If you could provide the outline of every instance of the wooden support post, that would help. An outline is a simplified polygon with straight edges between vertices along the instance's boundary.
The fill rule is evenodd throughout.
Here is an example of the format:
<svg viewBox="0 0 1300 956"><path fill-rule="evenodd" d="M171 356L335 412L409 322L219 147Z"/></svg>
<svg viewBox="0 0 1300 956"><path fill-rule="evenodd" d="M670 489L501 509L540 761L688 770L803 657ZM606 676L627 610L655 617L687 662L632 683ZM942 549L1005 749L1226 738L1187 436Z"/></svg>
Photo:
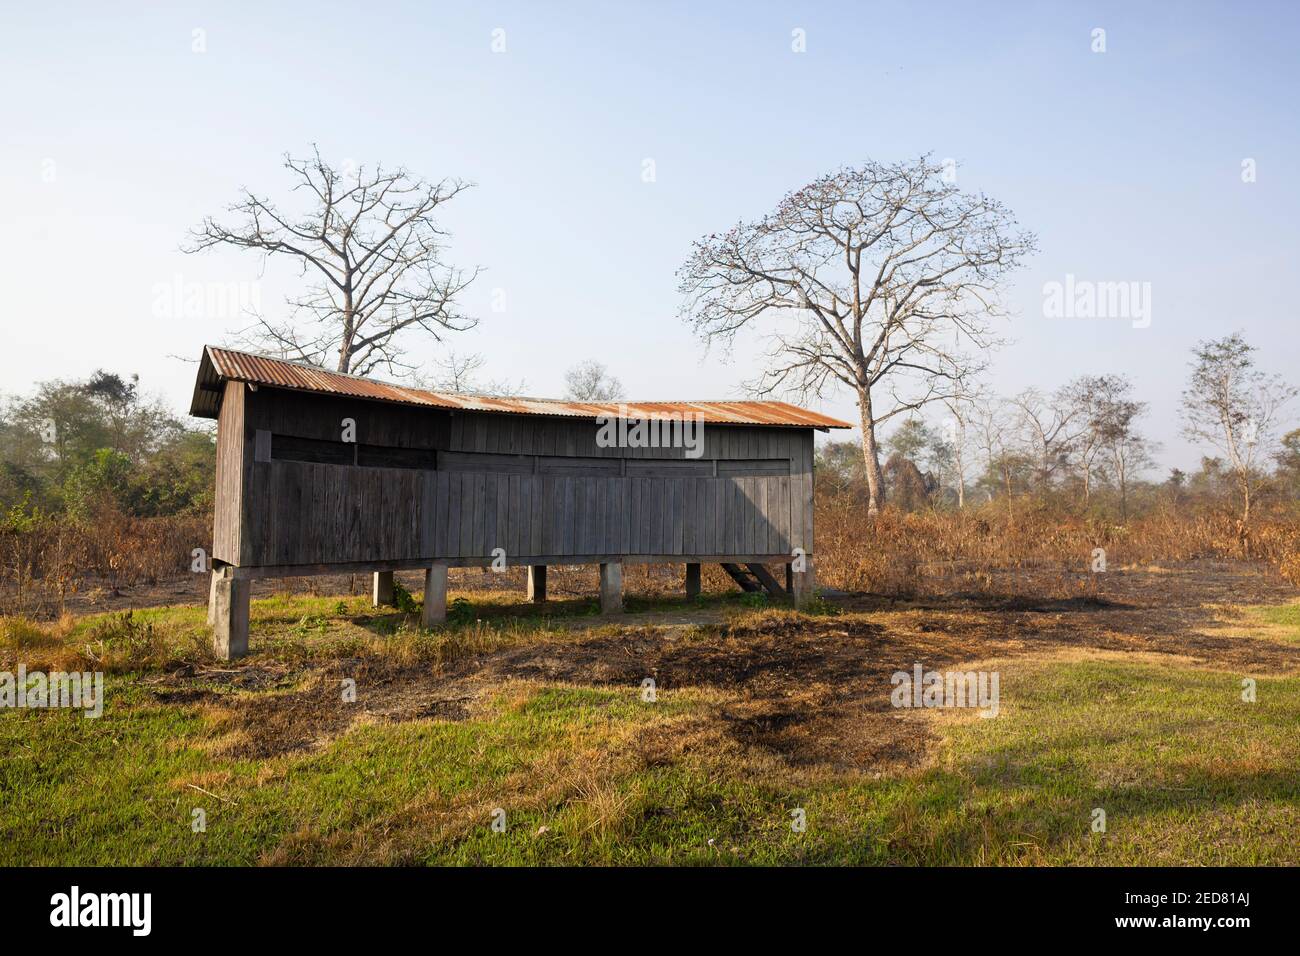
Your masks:
<svg viewBox="0 0 1300 956"><path fill-rule="evenodd" d="M687 600L693 600L699 597L701 593L701 563L687 563L685 573L685 592Z"/></svg>
<svg viewBox="0 0 1300 956"><path fill-rule="evenodd" d="M424 601L422 615L422 626L428 629L446 621L447 607L448 567L444 564L430 566L425 573Z"/></svg>
<svg viewBox="0 0 1300 956"><path fill-rule="evenodd" d="M623 566L621 562L612 562L600 564L600 610L602 614L618 613L623 610Z"/></svg>
<svg viewBox="0 0 1300 956"><path fill-rule="evenodd" d="M791 584L789 592L795 604L800 605L807 603L815 596L815 575L811 555L804 555L805 569L801 571L789 571Z"/></svg>
<svg viewBox="0 0 1300 956"><path fill-rule="evenodd" d="M784 566L785 570L785 589L787 595L793 597L794 593L794 572L792 563L788 563Z"/></svg>
<svg viewBox="0 0 1300 956"><path fill-rule="evenodd" d="M534 603L544 603L547 599L546 583L547 573L547 565L530 565L528 569L527 586L527 599Z"/></svg>
<svg viewBox="0 0 1300 956"><path fill-rule="evenodd" d="M372 605L376 607L394 605L394 571L378 571L373 573Z"/></svg>
<svg viewBox="0 0 1300 956"><path fill-rule="evenodd" d="M232 576L233 568L223 567L213 572L212 592L209 613L212 623L214 653L219 659L231 660L248 654L251 581L247 579L237 579Z"/></svg>

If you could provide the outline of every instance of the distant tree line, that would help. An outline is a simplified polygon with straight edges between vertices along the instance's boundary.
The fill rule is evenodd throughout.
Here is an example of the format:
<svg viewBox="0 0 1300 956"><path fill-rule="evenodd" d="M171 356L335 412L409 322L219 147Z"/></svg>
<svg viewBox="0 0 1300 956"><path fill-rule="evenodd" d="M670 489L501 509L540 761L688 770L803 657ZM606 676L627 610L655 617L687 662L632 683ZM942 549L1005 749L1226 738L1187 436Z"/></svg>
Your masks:
<svg viewBox="0 0 1300 956"><path fill-rule="evenodd" d="M1177 503L1199 496L1233 500L1244 525L1262 495L1293 503L1300 499L1300 428L1278 435L1284 409L1297 389L1256 367L1252 348L1239 333L1196 345L1182 402L1183 434L1217 453L1204 455L1199 470L1189 474L1174 468L1160 481L1149 480L1159 446L1143 432L1148 405L1135 397L1133 383L1123 375L1081 375L1049 393L1033 388L1005 397L982 389L962 393L929 406L929 419L918 412L901 422L883 442L885 499L901 510L966 507L968 503L1030 497L1087 510L1108 509L1121 521L1127 519L1135 498L1145 503L1160 495ZM855 442L830 442L818 451L819 477L834 490L869 492L860 446Z"/></svg>
<svg viewBox="0 0 1300 956"><path fill-rule="evenodd" d="M6 527L19 527L43 515L88 520L106 506L125 514L142 517L202 513L211 508L215 459L213 430L186 426L160 399L141 393L137 375L127 377L100 370L84 380L55 380L39 383L30 395L5 397L0 403L0 515Z"/></svg>

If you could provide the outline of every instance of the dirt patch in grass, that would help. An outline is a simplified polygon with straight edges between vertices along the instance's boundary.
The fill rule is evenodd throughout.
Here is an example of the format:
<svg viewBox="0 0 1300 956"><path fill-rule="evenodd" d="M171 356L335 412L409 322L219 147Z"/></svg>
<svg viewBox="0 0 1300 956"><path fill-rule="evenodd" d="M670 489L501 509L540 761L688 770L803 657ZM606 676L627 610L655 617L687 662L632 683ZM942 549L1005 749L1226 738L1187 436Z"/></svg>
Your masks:
<svg viewBox="0 0 1300 956"><path fill-rule="evenodd" d="M857 620L850 630L834 619L820 620L784 612L763 626L733 625L690 630L641 626L612 637L601 637L570 644L547 644L516 648L459 666L490 682L525 680L638 688L651 679L658 694L688 687L725 691L713 717L739 745L775 753L793 765L828 764L841 769L860 769L886 762L914 763L924 754L927 736L914 726L902 731L898 715L889 705L890 676L894 668L885 668L881 647L889 638L884 626Z"/></svg>
<svg viewBox="0 0 1300 956"><path fill-rule="evenodd" d="M323 668L311 667L297 674L295 689L272 693L234 694L205 689L175 687L155 689L158 699L171 703L202 704L213 718L220 751L230 757L263 759L324 747L356 724L374 721L442 720L459 721L470 718L473 703L483 695L477 681L452 681L428 667L389 668L378 672L336 664ZM354 700L345 695L348 680L356 681Z"/></svg>
<svg viewBox="0 0 1300 956"><path fill-rule="evenodd" d="M326 681L322 680L309 690L280 694L258 695L242 699L225 708L234 731L233 742L227 749L232 757L263 759L322 745L345 732L358 715L356 707L344 703L338 685L329 688Z"/></svg>
<svg viewBox="0 0 1300 956"><path fill-rule="evenodd" d="M720 621L718 608L630 615L616 632L595 620L588 636L572 633L437 664L403 664L371 656L300 664L252 663L225 669L168 675L154 691L161 699L216 708L231 731L224 749L233 755L262 758L321 747L359 721L465 720L479 702L511 683L530 682L636 689L649 677L660 695L691 687L714 691L708 722L736 746L796 767L823 767L838 772L884 772L922 764L932 744L932 723L921 713L891 707L892 675L919 663L927 670L953 670L972 661L1074 654L1087 650L1150 655L1247 674L1282 673L1300 668L1300 647L1259 635L1216 631L1230 615L1219 603L1278 603L1291 599L1295 590L1252 567L1212 566L1146 571L1110 571L1094 594L1071 598L986 594L906 602L862 594L837 597L842 614L809 616L782 609L741 612ZM343 700L343 680L356 680L357 702Z"/></svg>

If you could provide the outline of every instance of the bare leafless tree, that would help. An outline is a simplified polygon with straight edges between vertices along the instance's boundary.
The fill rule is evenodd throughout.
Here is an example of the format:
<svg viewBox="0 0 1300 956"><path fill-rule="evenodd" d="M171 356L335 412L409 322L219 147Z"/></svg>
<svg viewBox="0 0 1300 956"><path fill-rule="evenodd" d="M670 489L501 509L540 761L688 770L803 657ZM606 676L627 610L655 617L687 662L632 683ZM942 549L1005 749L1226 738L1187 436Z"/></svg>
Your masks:
<svg viewBox="0 0 1300 956"><path fill-rule="evenodd" d="M459 393L474 393L480 386L478 377L486 362L485 358L479 353L457 353L453 349L433 361L437 372L431 376L417 376L419 385L436 391L445 391Z"/></svg>
<svg viewBox="0 0 1300 956"><path fill-rule="evenodd" d="M1096 376L1086 375L1074 379L1062 387L1062 396L1075 410L1081 425L1075 442L1072 464L1078 471L1085 506L1091 501L1095 478L1105 450L1104 421L1106 417L1108 397L1128 388L1127 380L1119 376L1107 375Z"/></svg>
<svg viewBox="0 0 1300 956"><path fill-rule="evenodd" d="M1133 478L1154 463L1154 453L1159 446L1145 437L1139 430L1139 421L1146 413L1148 403L1132 399L1132 382L1122 375L1083 376L1066 386L1065 391L1081 411L1087 425L1079 438L1079 452L1090 483L1090 476L1099 465L1109 466L1109 475L1119 492L1121 521L1127 519L1128 491Z"/></svg>
<svg viewBox="0 0 1300 956"><path fill-rule="evenodd" d="M1154 455L1159 446L1138 431L1137 420L1145 412L1146 402L1120 401L1110 408L1110 425L1105 431L1105 453L1120 496L1120 513L1122 522L1127 520L1128 493L1132 479L1155 464Z"/></svg>
<svg viewBox="0 0 1300 956"><path fill-rule="evenodd" d="M366 375L381 367L391 372L409 372L415 365L404 360L407 333L424 332L439 340L445 333L470 329L476 321L461 312L456 299L477 275L479 269L461 270L442 261L448 234L438 225L434 214L469 186L451 178L430 184L401 169L358 166L354 172L334 169L314 147L311 158L296 159L286 154L283 166L293 174L292 192L306 201L294 212L283 211L276 202L245 188L240 200L228 207L234 223L224 224L209 216L192 231L183 251L197 252L221 246L255 250L267 257L287 257L297 263L307 283L302 294L288 298L292 315L278 323L258 314L254 326L243 331L244 340L286 357L322 365L332 360L339 371Z"/></svg>
<svg viewBox="0 0 1300 956"><path fill-rule="evenodd" d="M486 365L486 360L480 353L460 353L450 350L444 354L434 359L432 363L435 371L431 374L413 373L410 379L415 386L439 392L465 393L501 397L513 397L521 395L526 389L526 382L515 383L507 379L484 379L481 374Z"/></svg>
<svg viewBox="0 0 1300 956"><path fill-rule="evenodd" d="M1035 247L1034 234L1018 229L1011 213L995 199L961 192L946 178L944 167L926 157L893 166L874 162L833 172L786 196L768 216L698 240L679 273L683 316L706 342L730 347L738 331L764 316L778 319L766 332L772 349L769 367L749 386L755 394L790 392L806 399L841 385L855 393L859 409L871 514L878 513L884 494L876 429L882 422L955 392L962 381L986 363L962 350L971 345L980 356L996 343L989 320L1002 312L997 298L1002 277Z"/></svg>
<svg viewBox="0 0 1300 956"><path fill-rule="evenodd" d="M1189 440L1207 442L1222 451L1227 457L1242 499L1241 525L1243 530L1250 520L1252 501L1263 478L1262 463L1267 461L1275 443L1274 433L1284 406L1298 393L1296 388L1256 367L1253 356L1254 349L1238 331L1219 339L1199 342L1193 351L1192 373L1183 395L1183 432Z"/></svg>
<svg viewBox="0 0 1300 956"><path fill-rule="evenodd" d="M1044 492L1048 490L1059 471L1066 466L1080 434L1086 430L1086 424L1080 428L1081 416L1068 391L1062 389L1046 396L1037 389L1030 387L1009 400L1023 444L1033 457L1039 491Z"/></svg>
<svg viewBox="0 0 1300 956"><path fill-rule="evenodd" d="M967 478L969 449L977 416L977 405L986 398L974 385L970 387L960 387L941 400L949 415L946 431L947 443L951 445L956 488L958 509L964 509Z"/></svg>
<svg viewBox="0 0 1300 956"><path fill-rule="evenodd" d="M587 360L569 369L565 374L565 398L573 401L588 402L605 402L618 400L625 397L621 382L610 374L603 364L594 360Z"/></svg>
<svg viewBox="0 0 1300 956"><path fill-rule="evenodd" d="M997 481L1001 484L1008 499L1013 496L1013 464L1017 454L1014 445L1014 410L1006 400L991 394L985 393L970 402L968 420L977 446L984 460L985 480L989 482ZM986 488L992 498L992 486Z"/></svg>

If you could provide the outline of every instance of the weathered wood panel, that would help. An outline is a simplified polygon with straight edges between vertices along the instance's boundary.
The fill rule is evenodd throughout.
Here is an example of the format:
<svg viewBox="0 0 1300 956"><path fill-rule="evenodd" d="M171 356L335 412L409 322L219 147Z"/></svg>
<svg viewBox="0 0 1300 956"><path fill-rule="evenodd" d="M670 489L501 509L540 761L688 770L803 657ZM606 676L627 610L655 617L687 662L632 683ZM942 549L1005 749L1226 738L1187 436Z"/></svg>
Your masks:
<svg viewBox="0 0 1300 956"><path fill-rule="evenodd" d="M240 537L245 475L244 468L245 438L245 386L238 382L226 382L218 418L218 433L216 453L214 520L212 554L214 559L233 564L240 564Z"/></svg>
<svg viewBox="0 0 1300 956"><path fill-rule="evenodd" d="M684 448L600 448L593 422L561 419L522 420L519 416L442 412L262 389L255 393L228 382L219 418L213 557L252 568L408 560L489 560L494 548L504 548L511 564L527 563L529 557L604 555L787 555L794 546L812 551L812 429L705 426L704 458L686 458ZM356 423L355 465L286 460L294 455L310 457L311 442L338 443L345 417ZM339 457L333 444L323 454Z"/></svg>

